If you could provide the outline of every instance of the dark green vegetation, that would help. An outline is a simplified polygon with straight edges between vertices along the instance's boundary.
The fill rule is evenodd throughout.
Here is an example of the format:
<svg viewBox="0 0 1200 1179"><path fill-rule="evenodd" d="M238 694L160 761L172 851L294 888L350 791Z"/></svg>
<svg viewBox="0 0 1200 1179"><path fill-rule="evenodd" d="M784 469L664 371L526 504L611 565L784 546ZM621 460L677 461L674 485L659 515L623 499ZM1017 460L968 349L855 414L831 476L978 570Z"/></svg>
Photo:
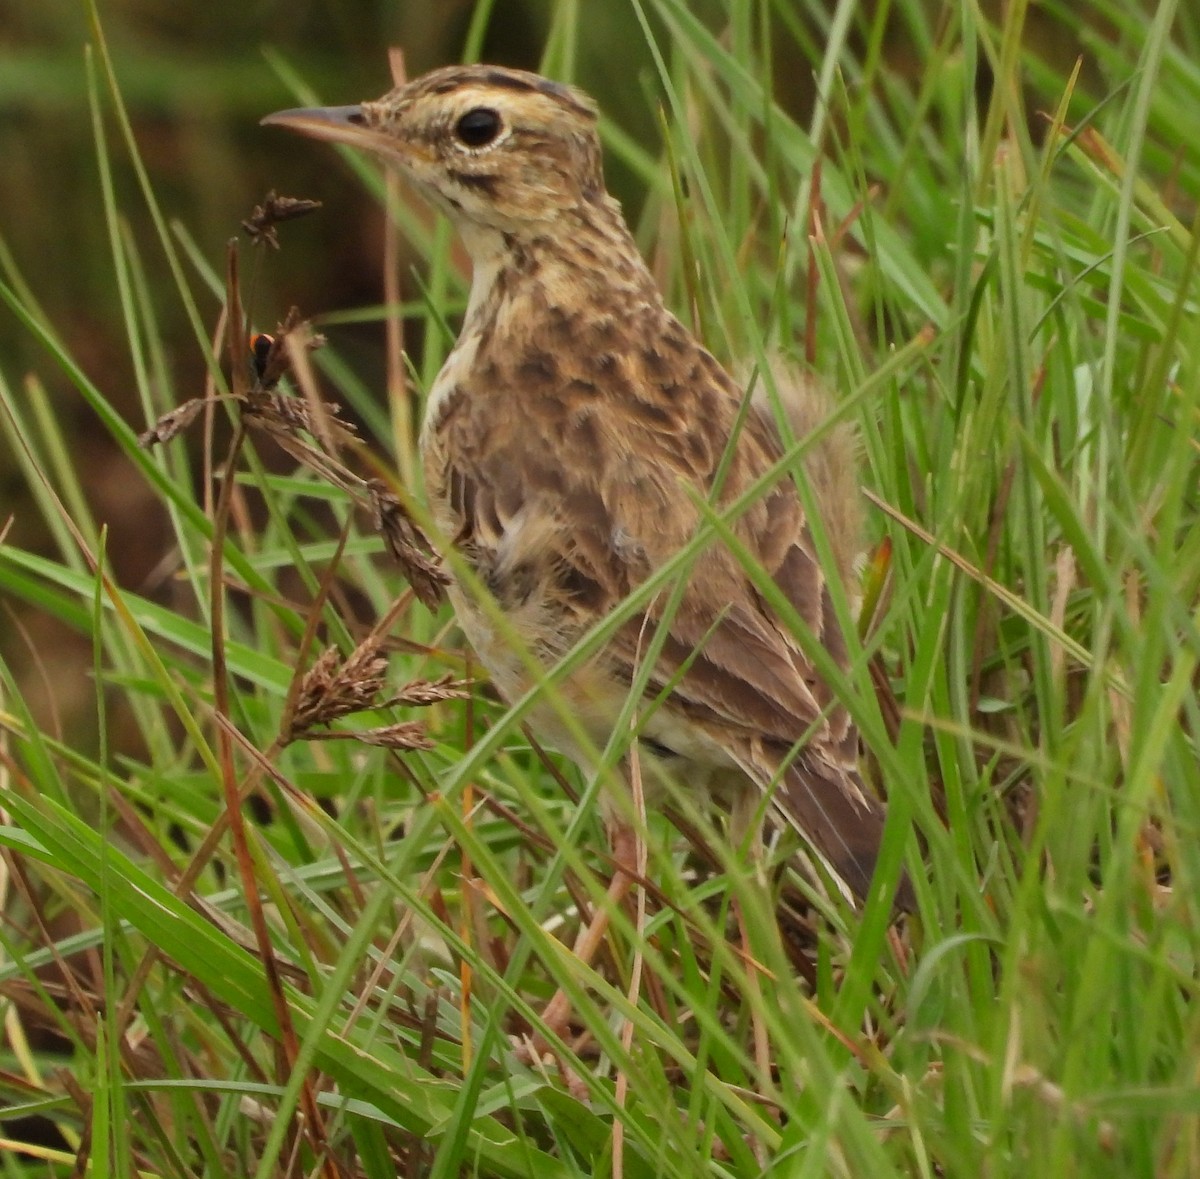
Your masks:
<svg viewBox="0 0 1200 1179"><path fill-rule="evenodd" d="M1094 0L992 9L897 0L890 4L590 2L464 6L437 53L410 28L366 28L222 6L160 6L203 49L177 67L138 50L147 7L105 10L107 46L82 5L75 13L89 53L28 54L3 74L5 199L0 211L0 408L14 521L0 555L2 893L3 1139L42 1142L48 1163L0 1149L0 1175L68 1174L82 1144L94 1175L592 1176L611 1173L615 1126L625 1176L758 1175L828 1176L1188 1176L1200 1173L1198 937L1200 881L1198 414L1200 16L1192 5ZM297 302L329 338L305 387L348 407L375 457L412 487L414 405L446 352L465 289L461 254L425 210L394 202L395 238L384 234L383 184L372 165L255 128L259 113L313 99L349 102L386 89L385 43L402 36L414 70L479 53L584 83L603 104L610 172L669 297L723 359L755 358L781 344L810 359L862 432L877 599L845 690L896 816L888 851L906 847L921 917L894 939L880 904L859 915L819 899L807 984L772 946L771 912L731 852L699 871L665 822L649 823L651 893L642 935L623 917L598 975L576 971L561 945L606 880L595 784L563 768L574 802L521 733L519 713L435 687L425 711L386 702L409 685L470 673L448 618L412 601L368 516L258 432L232 457L236 480L200 480L228 463L233 407L150 452L135 436L162 413L229 379L212 355L226 285L224 243L268 186L326 202L322 213L280 228L281 252L241 243L241 295L259 329ZM507 1040L564 983L590 1036L577 1067L587 1098L515 1062ZM400 594L377 708L301 733L297 709L321 683L367 692L379 668L314 661L329 646L347 659ZM383 247L393 242L411 371L383 348ZM761 1003L724 935L733 896L743 899L765 965ZM421 720L431 748L401 750L316 738ZM759 1006L771 1034L772 1076L759 1076L749 1053L749 1007ZM1037 50L1067 38L1084 54L1082 68ZM251 794L231 832L226 799ZM625 997L639 960L644 982L635 1004Z"/></svg>

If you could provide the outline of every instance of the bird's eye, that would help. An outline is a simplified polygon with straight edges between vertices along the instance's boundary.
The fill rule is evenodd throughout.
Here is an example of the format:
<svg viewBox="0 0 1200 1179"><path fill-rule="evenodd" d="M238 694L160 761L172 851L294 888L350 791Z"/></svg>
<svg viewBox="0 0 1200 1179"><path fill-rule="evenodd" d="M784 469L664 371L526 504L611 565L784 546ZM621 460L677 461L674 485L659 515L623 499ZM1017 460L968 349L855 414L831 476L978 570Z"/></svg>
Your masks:
<svg viewBox="0 0 1200 1179"><path fill-rule="evenodd" d="M502 121L498 112L488 107L477 107L468 111L460 118L455 126L455 134L460 142L469 148L482 148L495 140L502 129Z"/></svg>

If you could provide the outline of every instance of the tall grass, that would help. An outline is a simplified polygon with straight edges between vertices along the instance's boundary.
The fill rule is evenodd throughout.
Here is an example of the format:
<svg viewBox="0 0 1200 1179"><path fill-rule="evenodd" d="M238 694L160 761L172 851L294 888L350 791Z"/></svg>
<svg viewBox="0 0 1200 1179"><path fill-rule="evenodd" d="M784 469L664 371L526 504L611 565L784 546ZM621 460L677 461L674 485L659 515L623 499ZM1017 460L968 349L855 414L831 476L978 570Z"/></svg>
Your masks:
<svg viewBox="0 0 1200 1179"><path fill-rule="evenodd" d="M346 489L258 454L254 432L226 453L209 441L201 493L181 439L146 451L136 434L171 406L147 255L165 256L217 396L231 380L202 300L226 289L224 268L159 211L98 22L89 77L112 276L145 420L126 424L37 308L37 282L4 260L0 297L42 348L44 372L0 372L1 421L55 551L0 546L0 591L91 640L95 727L79 735L36 717L25 698L39 673L54 683L52 650L0 669L5 868L0 980L5 1016L1 1174L165 1175L582 1176L1194 1175L1200 1171L1197 983L1200 820L1197 448L1200 402L1196 259L1200 209L1200 20L1185 4L1040 6L1080 39L1084 69L1040 58L1019 2L996 24L974 5L629 2L626 36L645 40L652 71L610 82L660 108L660 145L603 123L610 158L645 185L635 230L671 301L729 364L788 350L826 380L861 433L872 546L862 638L838 686L864 735L864 763L887 790L893 815L880 874L894 884L905 856L920 915L891 933L882 896L858 913L810 884L804 980L774 938L773 906L706 815L691 816L715 852L700 864L662 817L650 815L644 929L618 910L607 958L584 969L565 947L609 878L595 782L539 754L519 725L532 697L504 710L481 689L465 700L443 681L477 674L446 613L416 602ZM177 545L170 596L141 593L113 579L110 556L138 521L97 520L44 387L62 372L169 514ZM426 260L404 284L408 365L393 356L386 407L403 423L448 349L466 278L448 231L401 207L394 223ZM333 322L310 389L355 408L372 435L348 456L367 474L414 469L409 428L392 428L341 355ZM297 704L352 680L382 650L386 684L366 709L327 726L348 734L420 719L397 750L300 731ZM581 1086L520 1061L511 1048L557 986L569 991L583 1037L555 1048ZM569 80L594 54L581 5L563 4L546 39L546 68ZM813 74L820 101L802 121L773 101L787 70ZM135 175L154 230L137 239L114 195L113 174ZM746 910L758 970L726 937L734 900ZM725 525L719 517L643 595L668 585ZM767 1025L773 1067L763 1076L751 1051L750 1010ZM493 6L479 4L466 51L476 53ZM358 161L354 174L385 198L378 174ZM620 614L587 638L576 662L620 622ZM423 711L387 702L406 687ZM394 612L378 649L369 627Z"/></svg>

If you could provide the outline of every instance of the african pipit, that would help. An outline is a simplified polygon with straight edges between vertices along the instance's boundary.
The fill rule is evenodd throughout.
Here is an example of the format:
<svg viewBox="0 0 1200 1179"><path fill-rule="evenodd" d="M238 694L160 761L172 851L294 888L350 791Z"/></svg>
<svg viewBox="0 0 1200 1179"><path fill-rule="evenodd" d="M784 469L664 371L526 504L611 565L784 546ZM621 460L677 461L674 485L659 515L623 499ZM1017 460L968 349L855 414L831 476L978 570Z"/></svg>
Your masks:
<svg viewBox="0 0 1200 1179"><path fill-rule="evenodd" d="M746 393L667 308L603 180L595 106L581 92L530 73L476 65L439 69L363 105L280 112L265 119L317 138L360 146L383 156L454 223L473 261L473 280L462 332L430 392L421 439L426 489L435 519L536 658L548 667L697 534L707 500L720 512L778 462L783 449L772 413L756 402L743 414ZM773 804L854 894L866 897L885 814L856 771L857 734L847 714L731 551L715 541L695 563L667 627L646 694L652 698L674 684L662 705L645 713L639 733L639 761L738 806L771 789ZM785 474L731 524L739 545L759 563L837 664L845 667L846 647L793 477ZM618 628L602 651L571 675L561 690L594 749L604 747L671 595L663 591ZM502 640L467 585L450 590L459 622L502 696L515 700L531 686L527 661ZM854 560L857 487L849 456L825 449L815 485L843 578ZM586 767L592 756L548 705L533 713L534 730ZM614 855L628 866L627 808L610 808Z"/></svg>

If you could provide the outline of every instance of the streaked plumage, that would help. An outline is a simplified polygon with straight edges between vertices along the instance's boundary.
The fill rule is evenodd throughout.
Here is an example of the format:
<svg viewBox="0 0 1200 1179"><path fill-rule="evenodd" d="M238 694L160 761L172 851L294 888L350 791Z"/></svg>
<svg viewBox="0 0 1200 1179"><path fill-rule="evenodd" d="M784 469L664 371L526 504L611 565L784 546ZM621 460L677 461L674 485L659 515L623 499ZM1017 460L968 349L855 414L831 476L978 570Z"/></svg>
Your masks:
<svg viewBox="0 0 1200 1179"><path fill-rule="evenodd" d="M548 665L692 538L702 517L693 499L709 497L745 392L667 309L603 180L594 106L578 91L523 72L481 66L440 69L359 107L283 112L268 119L317 137L362 145L394 162L422 194L451 217L473 259L474 281L460 337L430 393L421 443L428 498L440 528L459 548L530 649ZM858 897L866 895L885 813L856 772L857 736L848 716L731 554L715 544L693 568L651 679L654 692L688 665L668 700L644 722L642 755L665 762L679 781L729 794L772 784L798 740L810 733L774 791L775 804ZM795 485L785 476L736 520L734 531L839 664L845 665L846 649ZM622 626L604 650L562 689L597 747L603 747L668 595L660 593L645 613ZM857 488L843 441L817 455L814 468L844 578L856 554ZM771 414L756 404L747 414L714 502L727 506L775 463L783 451ZM524 663L497 635L466 589L455 585L451 595L461 626L506 699L529 687ZM580 762L588 759L548 706L532 718L544 736ZM797 420L816 416L800 386Z"/></svg>

